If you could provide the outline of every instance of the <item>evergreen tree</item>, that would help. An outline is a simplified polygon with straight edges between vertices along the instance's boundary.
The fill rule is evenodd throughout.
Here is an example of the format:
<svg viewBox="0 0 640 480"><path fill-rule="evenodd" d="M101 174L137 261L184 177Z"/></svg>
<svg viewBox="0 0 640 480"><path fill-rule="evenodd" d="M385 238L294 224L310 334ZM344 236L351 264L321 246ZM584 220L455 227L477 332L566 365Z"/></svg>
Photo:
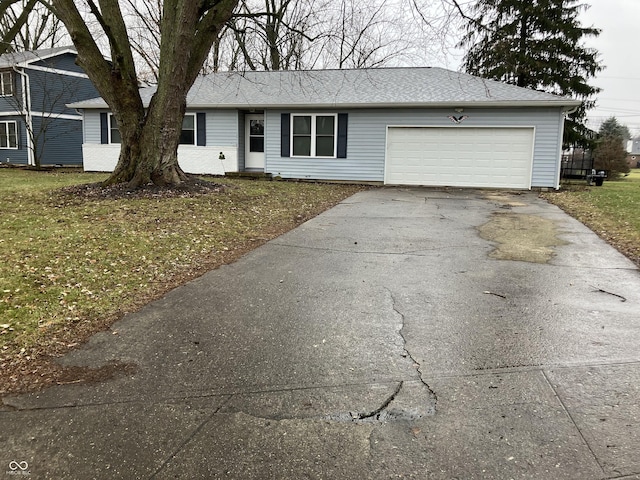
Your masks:
<svg viewBox="0 0 640 480"><path fill-rule="evenodd" d="M629 174L630 168L627 162L626 142L631 136L627 127L619 123L616 118L612 116L602 123L598 133L598 138L594 152L594 156L595 160L594 167L599 170L607 170L611 179L617 178L622 174Z"/></svg>
<svg viewBox="0 0 640 480"><path fill-rule="evenodd" d="M589 7L576 0L477 0L472 9L472 15L466 16L467 32L459 46L467 49L464 61L464 69L469 73L519 86L572 97L582 100L582 105L574 112L569 115L565 125L564 143L570 145L584 145L589 143L589 131L583 124L588 109L594 107L595 101L590 98L601 89L588 85L587 80L603 69L597 58L598 52L594 49L586 48L582 42L585 37L598 36L601 30L593 28L583 28L578 20L579 11Z"/></svg>
<svg viewBox="0 0 640 480"><path fill-rule="evenodd" d="M601 124L599 131L599 136L602 137L608 136L617 137L622 141L630 140L631 136L628 127L619 123L615 116L611 116Z"/></svg>
<svg viewBox="0 0 640 480"><path fill-rule="evenodd" d="M600 138L594 151L594 168L598 170L607 170L609 179L617 179L623 174L627 174L631 171L627 161L627 153L619 137L606 135Z"/></svg>

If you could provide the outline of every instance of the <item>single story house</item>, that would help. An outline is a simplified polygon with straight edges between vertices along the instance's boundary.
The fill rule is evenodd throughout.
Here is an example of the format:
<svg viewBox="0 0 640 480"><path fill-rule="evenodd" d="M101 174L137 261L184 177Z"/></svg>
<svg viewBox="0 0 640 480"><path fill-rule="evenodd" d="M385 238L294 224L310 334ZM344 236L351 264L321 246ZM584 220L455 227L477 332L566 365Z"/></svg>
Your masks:
<svg viewBox="0 0 640 480"><path fill-rule="evenodd" d="M559 188L564 115L581 103L572 99L510 85L440 68L424 67L341 70L216 73L198 78L189 92L178 159L183 170L190 173L223 175L228 172L249 171L265 172L281 178L373 182L395 185L414 185L529 189L533 187ZM105 102L99 98L69 105L82 113L84 169L88 171L112 171L116 165L119 153L119 136L115 122ZM141 92L143 101L148 103L155 89L145 87Z"/></svg>
<svg viewBox="0 0 640 480"><path fill-rule="evenodd" d="M19 165L82 165L82 115L66 106L71 102L94 98L99 94L86 74L76 63L77 53L74 47L61 47L31 51L0 54L0 163Z"/></svg>

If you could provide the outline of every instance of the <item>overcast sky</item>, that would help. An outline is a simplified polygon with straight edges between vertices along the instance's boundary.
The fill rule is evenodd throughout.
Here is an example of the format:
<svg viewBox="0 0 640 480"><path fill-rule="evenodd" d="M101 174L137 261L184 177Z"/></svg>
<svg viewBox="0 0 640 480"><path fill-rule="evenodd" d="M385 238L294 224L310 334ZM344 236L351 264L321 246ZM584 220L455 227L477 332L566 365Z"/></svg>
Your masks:
<svg viewBox="0 0 640 480"><path fill-rule="evenodd" d="M606 68L591 83L603 89L598 96L596 109L589 113L589 127L598 130L601 121L613 115L623 124L629 127L633 135L640 135L640 62L638 58L640 35L640 0L586 0L592 7L582 14L582 25L593 26L602 30L600 36L587 44L600 51L602 63Z"/></svg>
<svg viewBox="0 0 640 480"><path fill-rule="evenodd" d="M640 62L638 56L640 37L640 0L583 0L591 7L581 13L581 23L583 27L591 26L601 30L600 36L586 41L587 46L596 48L600 54L601 63L606 67L595 79L590 79L589 83L603 89L597 97L597 107L588 113L588 126L597 131L602 121L614 115L620 123L627 126L634 136L640 136ZM448 59L441 60L443 66L454 70L460 68L461 51L453 50L448 53Z"/></svg>

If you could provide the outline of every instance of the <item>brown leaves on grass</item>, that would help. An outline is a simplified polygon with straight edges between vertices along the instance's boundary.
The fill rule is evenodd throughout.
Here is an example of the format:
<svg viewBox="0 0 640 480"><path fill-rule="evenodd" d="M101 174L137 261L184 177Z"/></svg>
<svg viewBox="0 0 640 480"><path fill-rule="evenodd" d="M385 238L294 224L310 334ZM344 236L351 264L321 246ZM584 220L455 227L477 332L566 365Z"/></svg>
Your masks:
<svg viewBox="0 0 640 480"><path fill-rule="evenodd" d="M0 291L0 316L3 320L0 338L0 393L31 390L60 381L63 372L54 359L98 332L107 328L127 312L135 311L175 287L220 265L232 262L248 251L285 232L361 189L357 186L280 182L261 182L224 179L224 184L198 180L186 188L162 189L150 186L132 192L121 186L103 187L98 183L87 184L96 175L74 174L75 185L68 186L72 181L50 173L11 180L4 170L0 184L17 185L8 199L0 198L6 207L0 220L0 246L5 246L6 261L0 268L6 292Z"/></svg>
<svg viewBox="0 0 640 480"><path fill-rule="evenodd" d="M542 194L543 198L557 206L587 226L604 240L615 248L640 267L640 222L636 213L640 207L640 174L636 174L620 182L607 182L601 187L586 187L582 185L576 187L572 187L560 192Z"/></svg>

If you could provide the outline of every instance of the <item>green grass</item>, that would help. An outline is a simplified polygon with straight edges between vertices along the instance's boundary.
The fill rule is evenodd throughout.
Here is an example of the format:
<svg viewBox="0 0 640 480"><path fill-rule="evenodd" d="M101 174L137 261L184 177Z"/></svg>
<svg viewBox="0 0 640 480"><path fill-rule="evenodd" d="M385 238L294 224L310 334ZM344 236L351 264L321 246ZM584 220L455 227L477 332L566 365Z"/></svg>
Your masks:
<svg viewBox="0 0 640 480"><path fill-rule="evenodd" d="M599 187L595 186L587 187L585 183L565 185L559 192L543 194L544 198L557 205L589 227L640 266L640 170L634 169L630 175L615 181L605 181L603 185Z"/></svg>
<svg viewBox="0 0 640 480"><path fill-rule="evenodd" d="M0 248L4 257L0 267L0 366L16 355L31 356L72 345L85 333L90 333L109 323L123 313L137 308L187 279L228 261L355 193L361 187L342 185L214 179L230 186L221 192L193 197L88 200L60 194L60 187L101 181L106 176L97 174L28 171L16 169L0 169Z"/></svg>

